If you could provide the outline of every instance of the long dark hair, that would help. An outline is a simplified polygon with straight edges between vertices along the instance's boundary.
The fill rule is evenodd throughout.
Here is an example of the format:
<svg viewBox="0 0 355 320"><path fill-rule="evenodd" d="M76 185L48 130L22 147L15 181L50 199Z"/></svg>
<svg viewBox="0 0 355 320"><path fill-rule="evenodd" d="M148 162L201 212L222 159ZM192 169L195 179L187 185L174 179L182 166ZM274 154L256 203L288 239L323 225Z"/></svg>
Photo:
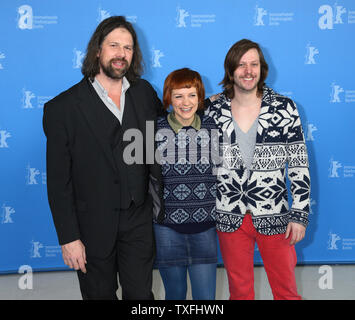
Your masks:
<svg viewBox="0 0 355 320"><path fill-rule="evenodd" d="M229 50L226 56L224 63L225 74L223 80L219 83L223 85L225 95L231 99L235 98L234 97L234 80L233 76L234 72L238 66L240 60L244 54L248 51L253 48L257 50L259 54L261 71L260 79L257 85L257 92L258 96L262 96L264 83L268 73L268 65L265 60L263 53L258 43L252 41L247 39L242 39L234 44Z"/></svg>
<svg viewBox="0 0 355 320"><path fill-rule="evenodd" d="M112 16L102 21L97 27L88 44L87 48L86 55L83 62L81 71L84 76L92 80L100 71L99 63L99 59L97 55L101 48L102 43L107 35L112 31L117 28L123 28L130 32L133 39L133 55L131 64L125 76L129 80L127 81L133 82L138 79L141 75L143 71L143 63L142 54L138 42L137 36L135 30L130 22L126 21L125 17L121 16Z"/></svg>

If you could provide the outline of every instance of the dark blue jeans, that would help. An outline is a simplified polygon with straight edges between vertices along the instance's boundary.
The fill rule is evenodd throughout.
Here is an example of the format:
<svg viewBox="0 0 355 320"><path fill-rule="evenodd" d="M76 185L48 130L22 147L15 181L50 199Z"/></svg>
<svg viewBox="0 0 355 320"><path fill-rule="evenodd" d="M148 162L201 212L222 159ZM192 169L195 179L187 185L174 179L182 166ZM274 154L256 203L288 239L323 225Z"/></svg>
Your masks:
<svg viewBox="0 0 355 320"><path fill-rule="evenodd" d="M188 271L191 283L192 296L193 300L215 300L216 282L216 263L211 264L194 264L186 266L179 266L163 267L159 269L165 288L165 300L185 300L187 291L187 273Z"/></svg>
<svg viewBox="0 0 355 320"><path fill-rule="evenodd" d="M164 284L166 295L166 300L185 300L187 289L187 272L191 282L192 296L194 300L215 300L216 280L217 252L217 239L215 227L202 232L193 234L183 234L163 225L154 224L154 228L156 240L156 248L157 248L155 265L159 270Z"/></svg>

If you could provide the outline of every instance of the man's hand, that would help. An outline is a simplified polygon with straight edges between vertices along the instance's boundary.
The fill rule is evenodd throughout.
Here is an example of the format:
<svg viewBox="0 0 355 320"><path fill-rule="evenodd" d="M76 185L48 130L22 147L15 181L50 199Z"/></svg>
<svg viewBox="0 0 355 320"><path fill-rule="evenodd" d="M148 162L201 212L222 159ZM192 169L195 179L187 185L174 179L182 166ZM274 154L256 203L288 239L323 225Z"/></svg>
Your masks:
<svg viewBox="0 0 355 320"><path fill-rule="evenodd" d="M209 98L211 102L213 102L219 98L220 94L216 94L209 97Z"/></svg>
<svg viewBox="0 0 355 320"><path fill-rule="evenodd" d="M290 222L287 227L285 238L286 240L291 234L291 238L290 245L293 245L300 241L304 238L306 228L302 225L298 223L292 222Z"/></svg>
<svg viewBox="0 0 355 320"><path fill-rule="evenodd" d="M81 241L79 240L75 240L75 241L62 245L62 252L64 263L71 268L75 268L73 269L78 270L80 269L83 273L86 273L86 269L85 264L87 263L86 258L85 247Z"/></svg>

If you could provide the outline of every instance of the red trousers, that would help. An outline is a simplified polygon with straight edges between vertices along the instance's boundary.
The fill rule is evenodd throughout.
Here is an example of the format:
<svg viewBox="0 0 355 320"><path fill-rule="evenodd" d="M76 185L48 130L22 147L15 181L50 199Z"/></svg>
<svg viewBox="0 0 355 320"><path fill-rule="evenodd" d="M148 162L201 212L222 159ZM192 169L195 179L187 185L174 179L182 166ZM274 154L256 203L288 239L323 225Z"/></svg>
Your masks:
<svg viewBox="0 0 355 320"><path fill-rule="evenodd" d="M253 225L251 215L247 214L244 218L241 227L234 232L230 233L218 231L219 242L222 256L227 273L229 285L230 296L230 300L254 300L254 252L255 242L257 243L264 265L272 292L275 300L301 300L301 296L297 294L297 289L294 270L297 262L296 252L294 246L289 244L291 238L285 239L285 234L280 234L269 236L258 233Z"/></svg>

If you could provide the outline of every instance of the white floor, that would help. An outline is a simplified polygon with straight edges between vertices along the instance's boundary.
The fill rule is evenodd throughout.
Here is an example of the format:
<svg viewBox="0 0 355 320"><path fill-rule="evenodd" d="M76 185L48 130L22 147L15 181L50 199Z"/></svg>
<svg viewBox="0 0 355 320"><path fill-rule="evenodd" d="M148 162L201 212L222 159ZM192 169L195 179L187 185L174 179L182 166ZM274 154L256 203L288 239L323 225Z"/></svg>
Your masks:
<svg viewBox="0 0 355 320"><path fill-rule="evenodd" d="M0 300L81 300L77 277L75 271L62 271L60 272L38 272L31 274L22 274L0 275ZM296 278L299 292L305 300L355 300L355 265L334 265L330 266L296 266ZM257 300L271 300L272 296L265 271L263 267L255 267L255 292ZM224 268L218 268L217 273L217 287L216 300L226 300L229 298L228 289L228 283L225 270ZM153 276L153 291L156 299L160 300L164 299L164 288L158 271L154 269ZM188 287L187 300L191 299L190 287ZM120 297L120 289L118 294Z"/></svg>

